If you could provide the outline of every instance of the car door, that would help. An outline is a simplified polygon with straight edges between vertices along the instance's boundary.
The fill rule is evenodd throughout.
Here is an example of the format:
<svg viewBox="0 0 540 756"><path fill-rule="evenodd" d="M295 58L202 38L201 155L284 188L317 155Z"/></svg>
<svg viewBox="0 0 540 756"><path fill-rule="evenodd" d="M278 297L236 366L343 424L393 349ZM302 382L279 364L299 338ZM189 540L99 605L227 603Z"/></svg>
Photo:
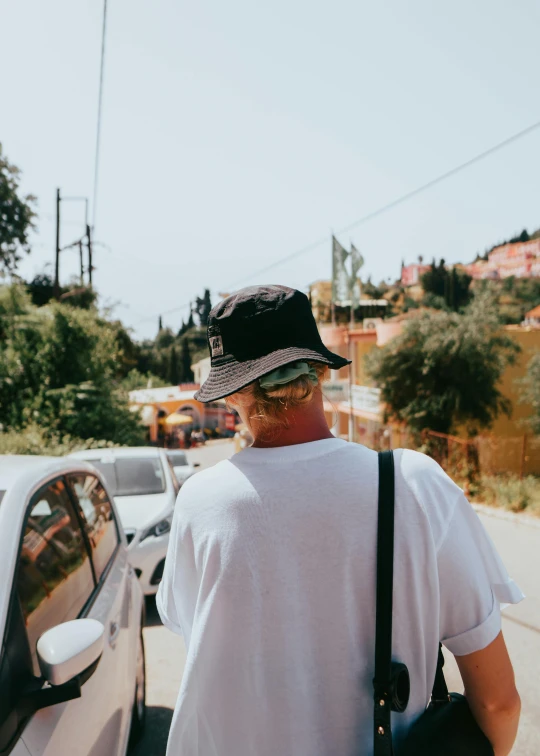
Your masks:
<svg viewBox="0 0 540 756"><path fill-rule="evenodd" d="M21 670L20 674L32 674L39 677L40 673L36 650L37 639L47 630L61 623L82 616L95 591L95 582L88 546L64 479L60 478L45 485L32 499L28 507L18 555L18 563L13 589L21 611L21 628L17 634L26 633L30 655L30 671ZM91 692L84 685L81 699L60 704L38 711L23 726L21 747L25 747L31 755L58 756L63 753L86 754L85 744L93 741L92 722L87 713Z"/></svg>
<svg viewBox="0 0 540 756"><path fill-rule="evenodd" d="M87 615L102 622L106 630L106 649L102 671L104 679L104 709L102 730L98 743L89 755L96 756L107 753L123 756L127 742L128 732L135 690L135 666L133 662L137 636L137 620L133 617L132 570L129 564L125 547L121 542L119 525L109 495L96 475L88 472L67 474L68 483L78 505L92 553L92 557L98 588L96 599Z"/></svg>
<svg viewBox="0 0 540 756"><path fill-rule="evenodd" d="M84 543L92 573L92 586L84 606L73 605L71 614L99 619L105 627L106 637L103 654L96 672L83 687L81 699L43 709L35 714L23 733L22 740L32 756L105 756L124 756L126 721L131 703L124 695L126 668L125 628L128 624L129 598L126 594L125 576L127 567L124 550L120 548L119 536L109 500L98 478L82 473L54 483L56 488L62 488L63 500L68 499L71 510L75 515L80 540ZM73 616L50 616L50 627ZM33 507L29 523L37 511ZM27 600L28 609L32 609L32 603ZM44 508L41 499L37 506Z"/></svg>

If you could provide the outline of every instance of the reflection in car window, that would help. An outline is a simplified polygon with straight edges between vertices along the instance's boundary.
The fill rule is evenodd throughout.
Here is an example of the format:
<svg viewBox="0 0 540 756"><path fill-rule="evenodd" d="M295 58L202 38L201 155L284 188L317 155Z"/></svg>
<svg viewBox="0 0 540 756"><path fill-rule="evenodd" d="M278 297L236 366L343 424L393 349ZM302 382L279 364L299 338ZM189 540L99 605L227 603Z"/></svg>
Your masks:
<svg viewBox="0 0 540 756"><path fill-rule="evenodd" d="M187 466L188 462L185 453L179 452L173 451L175 452L167 452L167 456L173 466L173 467L178 466Z"/></svg>
<svg viewBox="0 0 540 756"><path fill-rule="evenodd" d="M70 474L68 478L78 499L85 521L87 534L91 545L93 562L97 579L100 578L116 548L118 541L118 536L111 504L105 490L99 481L93 474Z"/></svg>
<svg viewBox="0 0 540 756"><path fill-rule="evenodd" d="M113 496L144 495L163 493L165 489L165 478L160 459L156 457L146 457L109 458L104 457L100 460L89 460L103 475Z"/></svg>
<svg viewBox="0 0 540 756"><path fill-rule="evenodd" d="M40 675L36 654L36 645L39 638L45 631L58 624L76 618L95 587L89 560L82 533L63 482L58 481L45 488L37 497L37 501L31 508L23 539L19 562L17 589L29 638L35 674Z"/></svg>

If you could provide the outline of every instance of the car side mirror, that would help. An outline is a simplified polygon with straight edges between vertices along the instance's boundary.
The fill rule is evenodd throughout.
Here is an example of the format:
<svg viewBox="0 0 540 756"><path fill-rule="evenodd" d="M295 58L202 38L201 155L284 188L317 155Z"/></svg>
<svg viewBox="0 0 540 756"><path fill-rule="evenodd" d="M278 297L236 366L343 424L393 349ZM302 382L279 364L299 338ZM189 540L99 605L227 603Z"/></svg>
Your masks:
<svg viewBox="0 0 540 756"><path fill-rule="evenodd" d="M102 655L104 643L104 626L97 620L84 618L66 622L56 626L45 632L37 641L37 655L42 675L41 679L35 678L33 683L23 693L20 706L28 715L43 708L81 697L81 687L94 673ZM43 687L44 681L50 685Z"/></svg>
<svg viewBox="0 0 540 756"><path fill-rule="evenodd" d="M79 619L66 622L52 628L44 633L37 642L37 654L40 667L43 677L52 685L56 686L61 685L82 674L93 665L98 662L103 652L104 640L104 627L99 621L91 619Z"/></svg>
<svg viewBox="0 0 540 756"><path fill-rule="evenodd" d="M195 468L196 468L200 467L200 463L196 462L198 463L194 463L193 466Z"/></svg>

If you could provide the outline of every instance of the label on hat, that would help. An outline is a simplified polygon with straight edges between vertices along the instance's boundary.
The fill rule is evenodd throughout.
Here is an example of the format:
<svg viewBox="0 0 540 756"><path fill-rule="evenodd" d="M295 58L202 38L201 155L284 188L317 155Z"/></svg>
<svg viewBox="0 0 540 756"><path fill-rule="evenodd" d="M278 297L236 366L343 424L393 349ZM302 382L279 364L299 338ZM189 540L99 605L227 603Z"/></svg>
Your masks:
<svg viewBox="0 0 540 756"><path fill-rule="evenodd" d="M213 336L209 338L210 347L211 351L211 356L214 357L223 355L223 344L221 335L216 335L218 336Z"/></svg>

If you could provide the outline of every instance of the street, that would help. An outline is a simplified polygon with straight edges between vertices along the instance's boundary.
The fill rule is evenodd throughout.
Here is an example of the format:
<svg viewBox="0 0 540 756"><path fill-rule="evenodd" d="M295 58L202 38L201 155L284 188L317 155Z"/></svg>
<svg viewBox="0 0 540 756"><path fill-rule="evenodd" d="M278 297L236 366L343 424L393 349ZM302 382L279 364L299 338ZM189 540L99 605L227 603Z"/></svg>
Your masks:
<svg viewBox="0 0 540 756"><path fill-rule="evenodd" d="M508 608L504 613L503 628L506 640L515 669L518 688L522 699L522 718L518 738L513 752L514 756L536 756L540 751L540 684L536 673L540 656L540 585L538 579L540 572L540 523L529 522L525 517L521 522L515 517L508 518L496 511L483 510L480 514L483 523L496 545L510 573L528 598L518 606ZM185 662L185 650L182 640L162 626L152 598L147 604L148 616L144 632L146 646L148 719L144 737L133 756L164 756L169 728ZM221 442L187 452L191 462L200 462L203 469L233 454L233 444ZM445 671L450 689L462 692L462 686L455 661L447 656Z"/></svg>
<svg viewBox="0 0 540 756"><path fill-rule="evenodd" d="M150 597L147 601L147 619L144 633L146 656L147 688L147 723L143 738L134 752L132 756L165 756L168 733L184 667L185 651L183 640L162 625L156 608L154 599ZM198 447L187 452L190 463L200 463L201 470L231 456L234 451L234 443L222 442L213 442L204 447Z"/></svg>

